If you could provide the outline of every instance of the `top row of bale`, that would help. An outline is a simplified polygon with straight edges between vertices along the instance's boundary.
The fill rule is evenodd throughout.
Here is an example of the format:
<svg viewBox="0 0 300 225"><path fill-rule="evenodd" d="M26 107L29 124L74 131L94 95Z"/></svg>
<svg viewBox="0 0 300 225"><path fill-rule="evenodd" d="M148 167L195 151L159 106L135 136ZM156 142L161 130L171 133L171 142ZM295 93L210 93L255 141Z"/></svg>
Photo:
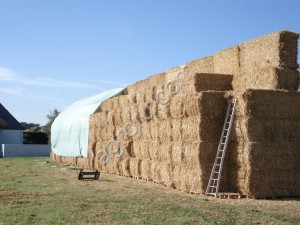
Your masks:
<svg viewBox="0 0 300 225"><path fill-rule="evenodd" d="M163 73L160 73L138 82L128 87L128 94L136 93L142 90L146 91L151 90L155 87L161 87L161 85L177 76L180 71L184 71L186 75L193 75L197 73L216 74L227 74L234 75L232 85L233 91L244 91L247 89L280 89L292 91L298 90L299 80L299 76L297 58L297 41L299 37L298 33L287 31L278 31L270 34L223 50L211 56L199 59L189 62L184 65L172 68Z"/></svg>

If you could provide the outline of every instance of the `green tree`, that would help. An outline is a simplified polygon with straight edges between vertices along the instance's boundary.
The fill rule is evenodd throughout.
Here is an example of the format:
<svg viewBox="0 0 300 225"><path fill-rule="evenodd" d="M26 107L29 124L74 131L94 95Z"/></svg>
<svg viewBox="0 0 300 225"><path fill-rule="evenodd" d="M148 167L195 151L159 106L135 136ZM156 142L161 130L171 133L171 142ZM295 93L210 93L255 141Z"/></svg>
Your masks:
<svg viewBox="0 0 300 225"><path fill-rule="evenodd" d="M49 144L51 141L51 127L54 121L59 114L60 113L55 107L52 112L50 109L49 115L48 113L46 116L48 120L47 124L45 126L46 130L45 128L45 133L47 134L49 139Z"/></svg>

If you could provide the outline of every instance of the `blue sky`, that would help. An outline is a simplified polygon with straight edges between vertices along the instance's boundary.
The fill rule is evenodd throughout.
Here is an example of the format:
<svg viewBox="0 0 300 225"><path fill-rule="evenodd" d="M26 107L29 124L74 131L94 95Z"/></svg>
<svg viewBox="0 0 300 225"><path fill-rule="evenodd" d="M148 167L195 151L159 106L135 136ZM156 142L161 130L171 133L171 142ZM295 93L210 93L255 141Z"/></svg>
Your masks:
<svg viewBox="0 0 300 225"><path fill-rule="evenodd" d="M124 86L175 66L183 64L191 60L216 53L220 50L259 36L283 29L300 32L300 1L296 0L278 1L226 1L216 0L210 1L142 0L112 0L108 1L96 0L0 0L0 101L19 121L31 122L43 124L47 121L46 116L53 107L62 110L75 101L101 92L108 89Z"/></svg>

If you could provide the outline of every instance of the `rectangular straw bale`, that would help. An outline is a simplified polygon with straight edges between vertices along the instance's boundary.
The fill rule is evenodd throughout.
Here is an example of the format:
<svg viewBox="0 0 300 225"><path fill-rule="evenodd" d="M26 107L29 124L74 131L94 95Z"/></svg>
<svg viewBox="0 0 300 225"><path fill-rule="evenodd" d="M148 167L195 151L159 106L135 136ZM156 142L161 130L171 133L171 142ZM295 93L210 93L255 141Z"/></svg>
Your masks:
<svg viewBox="0 0 300 225"><path fill-rule="evenodd" d="M299 34L287 31L281 31L279 32L275 32L243 43L239 45L240 49L240 65L242 70L247 70L252 68L271 67L281 67L293 69L298 69L297 58L297 42Z"/></svg>
<svg viewBox="0 0 300 225"><path fill-rule="evenodd" d="M193 95L187 95L185 98L183 109L184 111L184 115L189 117L190 116L199 116L200 114L204 116L208 116L211 118L219 118L224 116L226 111L227 102L224 96L225 92L213 91L206 91L204 92L199 93L201 94Z"/></svg>
<svg viewBox="0 0 300 225"><path fill-rule="evenodd" d="M121 167L120 165L121 159L117 157L112 157L110 161L109 160L109 164L113 165L112 166L112 173L116 174L121 175L121 170L120 166Z"/></svg>
<svg viewBox="0 0 300 225"><path fill-rule="evenodd" d="M172 171L172 184L174 188L179 189L180 189L182 180L182 177L180 176L181 174L181 167L180 165L176 165L174 166L173 164Z"/></svg>
<svg viewBox="0 0 300 225"><path fill-rule="evenodd" d="M274 118L271 120L267 118L265 119L261 119L253 117L249 117L246 121L247 130L248 132L246 138L247 141L254 142L262 142L260 141L269 142L300 142L300 113L298 120L294 119L293 120L289 119Z"/></svg>
<svg viewBox="0 0 300 225"><path fill-rule="evenodd" d="M169 102L168 104L160 104L158 101L157 108L157 115L159 119L166 119L170 118L170 106Z"/></svg>
<svg viewBox="0 0 300 225"><path fill-rule="evenodd" d="M144 159L150 159L149 150L149 141L142 141L140 142L140 146L139 150L140 148L140 153L141 157L139 158Z"/></svg>
<svg viewBox="0 0 300 225"><path fill-rule="evenodd" d="M88 159L83 157L82 157L78 157L76 162L77 166L83 169L91 169L89 168Z"/></svg>
<svg viewBox="0 0 300 225"><path fill-rule="evenodd" d="M187 63L186 65L188 68L188 72L189 74L200 73L213 73L214 71L214 61L212 56L208 56L203 58L197 59Z"/></svg>
<svg viewBox="0 0 300 225"><path fill-rule="evenodd" d="M206 73L195 73L197 74L190 75L185 79L181 86L181 93L186 94L194 94L197 92L213 90L216 91L227 91L232 90L232 84L233 76L228 74Z"/></svg>
<svg viewBox="0 0 300 225"><path fill-rule="evenodd" d="M115 109L119 108L119 97L117 96L115 96L111 98L112 104L112 110L117 110Z"/></svg>
<svg viewBox="0 0 300 225"><path fill-rule="evenodd" d="M120 166L120 174L126 176L131 176L131 173L129 164L129 160L130 158L125 157L123 158L122 158L119 164Z"/></svg>
<svg viewBox="0 0 300 225"><path fill-rule="evenodd" d="M123 108L128 107L129 102L129 98L128 95L120 95L118 96L119 102L119 106L121 109L125 109Z"/></svg>
<svg viewBox="0 0 300 225"><path fill-rule="evenodd" d="M101 128L107 126L108 124L108 122L106 118L107 114L107 112L102 112L94 114L95 118L95 129Z"/></svg>
<svg viewBox="0 0 300 225"><path fill-rule="evenodd" d="M171 118L176 119L184 117L184 109L183 111L184 104L187 99L186 95L183 95L179 94L172 97L172 98L170 102L170 114Z"/></svg>
<svg viewBox="0 0 300 225"><path fill-rule="evenodd" d="M148 123L144 123L143 122L142 127L140 127L142 135L142 138L141 139L145 141L151 141L152 139L150 130L151 126L150 128L151 123L150 122Z"/></svg>
<svg viewBox="0 0 300 225"><path fill-rule="evenodd" d="M116 108L113 112L113 118L114 124L115 126L119 126L122 125L122 121L121 117L122 109L118 108Z"/></svg>
<svg viewBox="0 0 300 225"><path fill-rule="evenodd" d="M170 69L169 69L165 72L165 76L166 82L171 81L169 80L173 80L173 79L178 77L178 72L182 71L182 70L181 66L178 66L174 67Z"/></svg>
<svg viewBox="0 0 300 225"><path fill-rule="evenodd" d="M182 140L189 141L199 141L201 137L200 136L200 131L199 133L200 127L200 121L201 123L200 117L196 117L196 116L194 117L190 117L182 119Z"/></svg>
<svg viewBox="0 0 300 225"><path fill-rule="evenodd" d="M204 191L206 187L208 182L209 178L213 165L217 152L218 146L218 142L213 143L209 142L200 142L196 148L199 152L198 151L199 156L198 158L200 167L199 171L201 171L201 182L202 188ZM226 157L225 159L224 166L228 164L228 160ZM225 175L223 175L222 180L226 179ZM188 166L191 167L191 166L192 165ZM225 170L226 169L222 170L225 171ZM220 185L223 186L223 184ZM228 154L230 153L225 153Z"/></svg>
<svg viewBox="0 0 300 225"><path fill-rule="evenodd" d="M201 171L197 169L192 169L190 172L189 177L190 183L190 187L189 191L192 192L198 193L200 194L204 194L206 190L206 188L203 189L203 187L201 177Z"/></svg>
<svg viewBox="0 0 300 225"><path fill-rule="evenodd" d="M107 125L112 126L116 125L115 124L115 117L114 119L115 110L112 110L108 112L106 116Z"/></svg>
<svg viewBox="0 0 300 225"><path fill-rule="evenodd" d="M181 141L182 139L182 120L180 119L172 119L171 122L171 130L172 140L175 141Z"/></svg>
<svg viewBox="0 0 300 225"><path fill-rule="evenodd" d="M141 177L141 170L140 163L141 165L141 160L136 158L129 158L129 168L131 176L136 177Z"/></svg>
<svg viewBox="0 0 300 225"><path fill-rule="evenodd" d="M247 70L242 71L239 75L234 77L233 84L234 90L242 91L246 89L277 89L294 90L298 90L299 72L295 70L277 67L265 67L263 68L254 68Z"/></svg>
<svg viewBox="0 0 300 225"><path fill-rule="evenodd" d="M144 91L140 91L136 93L136 98L137 104L145 103L145 95Z"/></svg>
<svg viewBox="0 0 300 225"><path fill-rule="evenodd" d="M151 179L158 182L161 182L161 162L151 160L150 165L150 169Z"/></svg>
<svg viewBox="0 0 300 225"><path fill-rule="evenodd" d="M277 90L247 90L243 96L246 106L246 112L247 116L250 115L254 117L271 118L276 118L298 119L300 110L300 92L292 92Z"/></svg>
<svg viewBox="0 0 300 225"><path fill-rule="evenodd" d="M171 151L171 158L172 164L176 166L180 166L183 162L183 142L177 141L176 142L172 142Z"/></svg>
<svg viewBox="0 0 300 225"><path fill-rule="evenodd" d="M109 99L105 100L105 101L101 103L100 107L95 111L97 112L103 112L112 110L113 108L112 100L110 99Z"/></svg>
<svg viewBox="0 0 300 225"><path fill-rule="evenodd" d="M154 118L155 118L155 114L158 114L154 111L157 109L153 108L157 106L158 105L154 103L156 102L151 101L153 102L146 103L142 103L138 105L138 110L139 116L141 120L142 121L147 123L148 122Z"/></svg>
<svg viewBox="0 0 300 225"><path fill-rule="evenodd" d="M106 172L110 173L115 174L115 162L114 164L115 157L112 156L106 165L104 165L105 169L105 173Z"/></svg>
<svg viewBox="0 0 300 225"><path fill-rule="evenodd" d="M165 141L169 142L167 141L172 141L172 136L171 125L170 120L163 120L159 121L158 131L159 139L159 140L163 142Z"/></svg>
<svg viewBox="0 0 300 225"><path fill-rule="evenodd" d="M137 104L137 95L136 97L137 93L131 93L127 95L129 103L130 104Z"/></svg>
<svg viewBox="0 0 300 225"><path fill-rule="evenodd" d="M158 133L159 127L159 121L157 120L152 120L149 122L151 137L152 141L159 141L159 131Z"/></svg>
<svg viewBox="0 0 300 225"><path fill-rule="evenodd" d="M239 59L239 53L240 51L239 46L234 46L229 48L228 48L221 51L213 55L213 59L214 63L213 62L214 68L214 73L227 74L237 75L239 73L240 67L239 69L240 64Z"/></svg>
<svg viewBox="0 0 300 225"><path fill-rule="evenodd" d="M160 165L161 168L160 171L161 182L165 185L169 187L172 187L172 167L170 163L166 162L162 162Z"/></svg>
<svg viewBox="0 0 300 225"><path fill-rule="evenodd" d="M145 102L147 103L151 102L155 100L155 96L154 95L156 94L154 94L156 91L156 86L150 86L152 87L148 87L144 92L145 93L144 98Z"/></svg>
<svg viewBox="0 0 300 225"><path fill-rule="evenodd" d="M150 168L151 164L150 166L151 163L149 159L144 159L142 160L141 161L141 177L145 179L151 179L151 173Z"/></svg>
<svg viewBox="0 0 300 225"><path fill-rule="evenodd" d="M153 161L157 161L158 159L158 152L160 144L160 142L156 141L151 141L150 143L149 141L149 146L148 150L150 158Z"/></svg>
<svg viewBox="0 0 300 225"><path fill-rule="evenodd" d="M100 130L99 129L98 136L97 140L108 141L112 138L113 138L114 134L114 132L115 128L112 126L108 126L104 128Z"/></svg>
<svg viewBox="0 0 300 225"><path fill-rule="evenodd" d="M166 162L170 163L172 158L172 146L171 142L165 141L163 141L159 143L158 148L157 154L158 158L159 161Z"/></svg>
<svg viewBox="0 0 300 225"><path fill-rule="evenodd" d="M49 156L51 160L55 161L55 154L51 148L50 156Z"/></svg>
<svg viewBox="0 0 300 225"><path fill-rule="evenodd" d="M189 169L185 168L187 167L182 166L180 171L181 183L180 183L181 185L179 189L183 191L186 191L187 192L191 190L191 181L190 179L191 177Z"/></svg>
<svg viewBox="0 0 300 225"><path fill-rule="evenodd" d="M121 110L121 117L122 125L124 126L131 121L131 108L127 106L125 107Z"/></svg>
<svg viewBox="0 0 300 225"><path fill-rule="evenodd" d="M139 141L134 141L132 145L132 147L133 157L136 158L142 159L141 150L142 147L141 144L143 142Z"/></svg>
<svg viewBox="0 0 300 225"><path fill-rule="evenodd" d="M165 82L165 73L161 73L153 75L145 79L137 82L133 84L128 86L127 88L128 94L136 93L144 90L146 86L147 87L152 86L156 86Z"/></svg>
<svg viewBox="0 0 300 225"><path fill-rule="evenodd" d="M285 170L298 171L299 173L300 167L299 163L300 159L300 142L253 142L248 145L249 157L250 164L252 169L259 170L263 173L266 171L270 172L270 176L272 174L271 171L278 169Z"/></svg>

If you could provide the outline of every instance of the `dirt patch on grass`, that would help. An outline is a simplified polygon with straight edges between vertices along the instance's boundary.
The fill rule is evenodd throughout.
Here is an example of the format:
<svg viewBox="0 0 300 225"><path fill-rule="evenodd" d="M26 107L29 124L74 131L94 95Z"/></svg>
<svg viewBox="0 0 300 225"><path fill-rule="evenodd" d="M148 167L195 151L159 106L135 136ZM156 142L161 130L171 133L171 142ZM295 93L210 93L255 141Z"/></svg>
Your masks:
<svg viewBox="0 0 300 225"><path fill-rule="evenodd" d="M28 200L33 198L38 199L47 196L49 196L49 194L38 193L32 194L19 192L9 191L0 191L0 201L6 201L23 200Z"/></svg>

